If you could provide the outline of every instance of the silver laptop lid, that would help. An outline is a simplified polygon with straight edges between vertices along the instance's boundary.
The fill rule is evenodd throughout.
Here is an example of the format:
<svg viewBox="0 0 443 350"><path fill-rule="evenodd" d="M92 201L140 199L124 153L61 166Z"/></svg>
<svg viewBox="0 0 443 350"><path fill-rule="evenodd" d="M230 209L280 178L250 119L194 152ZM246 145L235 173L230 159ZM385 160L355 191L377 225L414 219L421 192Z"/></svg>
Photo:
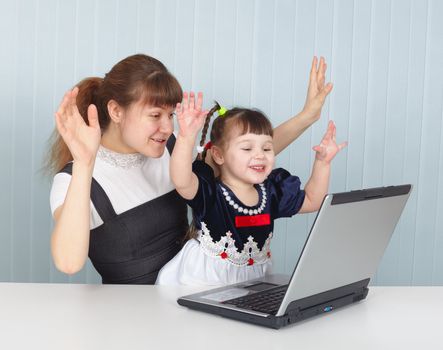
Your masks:
<svg viewBox="0 0 443 350"><path fill-rule="evenodd" d="M340 193L327 195L318 213L293 274L287 292L276 316L283 315L290 302L369 278L373 277L409 196L411 185L401 185Z"/></svg>

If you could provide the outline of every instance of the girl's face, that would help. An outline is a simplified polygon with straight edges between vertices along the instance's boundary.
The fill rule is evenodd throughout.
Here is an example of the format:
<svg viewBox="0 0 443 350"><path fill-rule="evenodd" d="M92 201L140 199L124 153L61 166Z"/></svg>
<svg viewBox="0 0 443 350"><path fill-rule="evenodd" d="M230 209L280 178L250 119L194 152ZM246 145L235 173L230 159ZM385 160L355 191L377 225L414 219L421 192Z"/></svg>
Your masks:
<svg viewBox="0 0 443 350"><path fill-rule="evenodd" d="M122 140L129 148L134 151L130 153L140 153L148 157L157 158L162 156L165 150L166 142L173 132L173 125L174 107L160 107L150 106L140 101L131 105L123 111L120 126Z"/></svg>
<svg viewBox="0 0 443 350"><path fill-rule="evenodd" d="M238 181L245 184L258 184L263 182L273 169L275 161L275 155L273 147L273 138L269 135L259 135L251 133L240 135L234 132L228 139L224 146L219 148L221 157L214 156L214 160L221 166L221 175L223 181Z"/></svg>

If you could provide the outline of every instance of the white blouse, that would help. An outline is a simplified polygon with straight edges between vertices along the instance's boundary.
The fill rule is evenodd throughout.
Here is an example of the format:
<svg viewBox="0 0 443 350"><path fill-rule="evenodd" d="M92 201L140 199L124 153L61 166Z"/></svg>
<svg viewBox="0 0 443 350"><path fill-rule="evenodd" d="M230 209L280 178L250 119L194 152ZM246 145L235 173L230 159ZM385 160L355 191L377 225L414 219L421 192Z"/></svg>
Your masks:
<svg viewBox="0 0 443 350"><path fill-rule="evenodd" d="M93 172L93 177L101 186L107 195L116 213L120 214L139 205L152 200L173 190L174 186L170 178L169 169L170 154L166 149L161 158L152 158L146 157L140 154L120 154L100 146L97 155ZM52 213L63 204L66 196L71 179L71 175L64 173L57 173L54 178L50 195L50 203ZM93 229L104 223L91 202L90 228Z"/></svg>

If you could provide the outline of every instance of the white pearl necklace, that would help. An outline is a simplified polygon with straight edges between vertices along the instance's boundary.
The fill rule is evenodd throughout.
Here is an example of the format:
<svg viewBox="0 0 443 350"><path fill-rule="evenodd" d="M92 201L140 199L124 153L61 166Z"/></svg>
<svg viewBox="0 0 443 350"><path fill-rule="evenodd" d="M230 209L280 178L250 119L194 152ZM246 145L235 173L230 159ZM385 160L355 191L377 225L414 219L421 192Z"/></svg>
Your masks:
<svg viewBox="0 0 443 350"><path fill-rule="evenodd" d="M262 198L260 206L256 209L252 209L244 208L238 204L234 202L234 201L229 195L228 191L220 184L220 187L227 203L240 213L252 215L256 215L262 212L264 209L266 205L267 197L266 190L264 184L259 184L262 194Z"/></svg>

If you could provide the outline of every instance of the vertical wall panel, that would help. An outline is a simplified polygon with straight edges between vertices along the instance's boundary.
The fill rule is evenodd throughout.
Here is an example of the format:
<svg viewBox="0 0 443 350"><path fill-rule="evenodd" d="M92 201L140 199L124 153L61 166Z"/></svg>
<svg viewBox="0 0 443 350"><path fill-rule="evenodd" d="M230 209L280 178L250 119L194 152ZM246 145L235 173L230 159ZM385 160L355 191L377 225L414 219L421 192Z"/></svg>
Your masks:
<svg viewBox="0 0 443 350"><path fill-rule="evenodd" d="M247 106L250 105L252 90L252 64L254 52L253 53L254 32L255 28L254 21L255 17L254 15L255 9L254 0L236 1L236 28L237 26L236 38L234 72L234 84L233 88L234 98L233 105Z"/></svg>
<svg viewBox="0 0 443 350"><path fill-rule="evenodd" d="M95 39L94 46L95 68L97 76L104 76L116 62L123 58L117 56L117 14L118 4L117 0L96 0L95 23Z"/></svg>
<svg viewBox="0 0 443 350"><path fill-rule="evenodd" d="M214 45L214 70L213 93L213 99L215 99L224 105L231 106L234 98L233 93L235 56L237 23L236 18L236 0L220 0L216 2L216 11L214 19L215 30ZM212 100L207 102L212 106Z"/></svg>
<svg viewBox="0 0 443 350"><path fill-rule="evenodd" d="M12 135L13 127L15 104L15 77L17 61L15 53L18 45L17 40L17 18L18 2L7 2L2 4L0 14L0 36L2 44L2 50L0 50L0 78L2 82L0 86L0 101L3 111L1 118L0 137L1 142L0 153L0 162L1 166L0 177L0 182L2 185L3 191L0 197L0 281L6 281L12 280L12 237L13 233L12 229L13 225L11 204L13 200L13 174L12 169L14 160L13 155L13 139Z"/></svg>
<svg viewBox="0 0 443 350"><path fill-rule="evenodd" d="M55 58L54 51L56 35L53 29L56 22L56 11L55 0L40 0L36 12L36 39L35 62L33 70L34 79L33 94L32 136L32 169L31 173L32 187L31 228L31 282L47 282L51 276L49 267L51 262L50 247L51 218L48 214L49 203L48 198L50 187L50 182L43 168L42 168L47 156L47 141L52 131L53 125L53 89L55 76L54 71Z"/></svg>
<svg viewBox="0 0 443 350"><path fill-rule="evenodd" d="M0 15L0 35L3 49L0 53L0 99L3 109L0 133L0 182L3 186L0 202L0 281L99 283L100 278L89 261L83 271L71 277L57 271L51 259L49 243L52 224L48 201L50 181L40 169L47 150L47 140L54 127L53 114L66 90L86 76L102 76L119 60L137 52L147 53L160 59L178 78L185 90L204 91L206 108L216 99L229 107L233 105L250 106L264 110L275 126L302 110L304 104L312 55L324 56L328 64L327 81L334 82L334 88L326 103L320 120L277 157L277 166L286 168L307 182L315 155L311 148L321 140L329 118L337 123L337 141L349 140L349 147L334 159L330 190L337 191L403 183L413 183L412 194L372 283L386 285L443 284L443 180L443 122L443 70L442 66L443 4L437 0L315 0L244 0L130 0L22 1L2 1ZM273 244L274 271L291 273L315 215L298 215L276 221Z"/></svg>
<svg viewBox="0 0 443 350"><path fill-rule="evenodd" d="M176 19L178 14L176 12L177 8L176 4L176 0L158 0L156 4L155 15L155 31L156 33L155 38L154 55L161 60L170 70L174 71L175 44L176 42Z"/></svg>
<svg viewBox="0 0 443 350"><path fill-rule="evenodd" d="M253 58L252 63L253 68L252 85L251 104L266 113L270 110L271 104L272 71L273 61L275 22L275 2L270 2L256 1L254 15L254 24L255 28L254 35Z"/></svg>
<svg viewBox="0 0 443 350"><path fill-rule="evenodd" d="M405 144L405 131L406 125L405 121L407 101L407 77L409 65L408 59L409 45L409 36L403 33L409 33L411 4L407 1L403 1L393 0L391 4L391 21L388 72L387 105L386 109L385 128L383 176L383 184L395 184L402 179L402 174L404 155L404 148L397 146ZM398 253L400 245L400 229L395 232L383 258L378 271L378 284L392 283L392 276L397 276L398 266ZM398 283L397 279L394 283Z"/></svg>
<svg viewBox="0 0 443 350"><path fill-rule="evenodd" d="M337 129L337 142L342 142L348 139L350 101L349 97L351 93L352 52L353 48L354 5L352 0L335 0L334 5L333 17L334 16L332 36L332 58L330 62L331 75L331 79L335 85L329 103L329 118L334 121ZM332 163L332 168L330 186L330 192L342 191L346 186L346 159L348 148L346 148L335 157ZM326 124L321 132L313 142L318 145L326 129ZM326 118L323 118L323 122L326 122Z"/></svg>
<svg viewBox="0 0 443 350"><path fill-rule="evenodd" d="M30 280L31 253L31 220L32 186L32 139L33 93L35 61L35 53L36 1L20 1L18 5L18 17L17 25L18 35L17 39L20 44L17 48L17 62L14 109L13 120L13 159L12 172L13 180L12 189L13 193L12 206L12 278L17 281L26 282Z"/></svg>
<svg viewBox="0 0 443 350"><path fill-rule="evenodd" d="M412 183L414 187L409 200L402 217L399 229L400 233L398 259L398 284L405 285L412 283L413 265L414 263L416 215L417 209L419 167L421 140L421 133L423 102L423 93L425 64L427 21L428 1L418 1L414 0L411 4L410 25L408 35L410 39L410 44L408 58L409 64L407 88L407 94L405 124L406 128L405 133L405 137L403 165L403 183Z"/></svg>
<svg viewBox="0 0 443 350"><path fill-rule="evenodd" d="M351 190L361 188L363 184L364 154L365 148L365 131L368 91L369 72L370 36L372 24L372 1L355 1L353 15L354 17L352 49L351 76L349 98L349 128L347 136L348 144L346 153L347 157L346 174L346 188Z"/></svg>
<svg viewBox="0 0 443 350"><path fill-rule="evenodd" d="M302 110L305 101L312 57L315 54L316 40L317 7L316 2L297 1L296 5L294 22L295 28L294 57L292 61L292 94L293 98L292 107L292 113L295 114ZM286 240L285 244L286 248L286 253L284 267L285 273L290 273L295 265L309 231L309 215L298 215L289 219L283 219L287 227ZM289 167L284 163L278 166L286 168L292 173L298 175L304 185L308 179L312 166L313 152L311 148L311 130L307 130L297 141L295 144L290 146L290 152ZM276 235L278 235L279 226L276 226ZM333 23L326 20L325 25ZM278 255L274 254L275 259L278 261ZM279 221L277 225L282 225ZM325 56L330 57L327 53Z"/></svg>
<svg viewBox="0 0 443 350"><path fill-rule="evenodd" d="M296 2L286 1L277 1L275 5L275 26L273 38L274 44L273 56L271 94L271 106L268 115L272 120L274 127L280 124L289 118L292 114L293 94L293 68L292 63L294 58L295 42L295 28L293 20L296 13ZM274 238L272 244L272 251L275 256L280 258L274 260L274 269L281 270L285 269L285 261L292 260L291 256L296 259L297 255L296 246L288 245L286 237L300 234L294 230L288 230L288 219L283 219L276 222L274 228ZM276 160L276 167L280 167L289 162L290 156L290 151L289 149L282 152Z"/></svg>
<svg viewBox="0 0 443 350"><path fill-rule="evenodd" d="M177 1L177 10L176 17L177 25L175 29L176 31L176 38L174 60L174 69L173 73L181 83L183 89L186 91L192 90L196 91L201 88L197 86L193 87L193 63L195 42L194 44L195 32L194 24L195 16L195 0L186 0L182 1Z"/></svg>
<svg viewBox="0 0 443 350"><path fill-rule="evenodd" d="M137 43L137 52L141 52L150 53L152 56L154 53L154 46L156 34L156 29L155 25L156 19L156 0L149 1L141 0L137 0L137 6L138 16L133 20L136 20L137 26L137 31L136 35Z"/></svg>
<svg viewBox="0 0 443 350"><path fill-rule="evenodd" d="M192 72L193 80L193 87L205 93L207 103L214 98L213 93L213 84L214 74L213 70L214 66L214 59L213 55L214 47L215 30L214 23L216 4L215 0L213 1L195 0L195 13L194 36L194 44Z"/></svg>
<svg viewBox="0 0 443 350"><path fill-rule="evenodd" d="M56 34L54 56L55 54L54 75L55 76L54 93L55 97L54 102L54 109L56 109L62 97L67 89L72 87L75 83L76 26L77 14L77 9L76 2L56 2L56 21L55 28ZM52 282L68 282L73 279L60 272L51 263L50 278ZM85 276L85 271L82 271L72 278L77 281L82 281Z"/></svg>
<svg viewBox="0 0 443 350"><path fill-rule="evenodd" d="M136 53L137 41L137 36L133 34L137 32L137 21L133 19L137 18L137 0L118 0L117 5L117 14L116 12L117 19L116 24L117 28L116 39L116 54L118 58L123 58L129 55L129 53Z"/></svg>
<svg viewBox="0 0 443 350"><path fill-rule="evenodd" d="M421 137L420 160L419 164L420 170L418 184L418 194L413 276L412 283L420 285L429 284L432 280L434 258L433 253L436 234L441 235L441 232L436 232L436 221L438 202L439 163L439 148L441 133L442 98L443 94L442 83L442 51L441 47L442 27L439 17L443 10L441 2L437 1L430 1L428 8L428 20L427 25L424 92Z"/></svg>
<svg viewBox="0 0 443 350"><path fill-rule="evenodd" d="M380 0L373 0L372 7L372 22L370 38L369 66L368 81L368 92L365 131L365 143L363 185L365 187L381 186L382 179L384 156L384 146L387 91L387 74L388 72L387 63L389 59L389 48L390 14L391 10L390 5L390 1Z"/></svg>
<svg viewBox="0 0 443 350"><path fill-rule="evenodd" d="M442 215L436 215L435 222L435 235L433 251L433 259L434 257L433 265L432 284L443 285L443 254L440 253L443 251L443 219ZM436 212L441 214L443 211L443 182L442 178L443 170L443 140L441 137L440 141L440 145L439 154L440 154L438 175L439 173L438 188L437 192L438 198ZM443 135L443 124L442 122L440 131L440 135ZM443 121L443 110L442 108L441 119ZM440 52L439 56L443 58L442 52ZM441 99L443 101L443 94Z"/></svg>

